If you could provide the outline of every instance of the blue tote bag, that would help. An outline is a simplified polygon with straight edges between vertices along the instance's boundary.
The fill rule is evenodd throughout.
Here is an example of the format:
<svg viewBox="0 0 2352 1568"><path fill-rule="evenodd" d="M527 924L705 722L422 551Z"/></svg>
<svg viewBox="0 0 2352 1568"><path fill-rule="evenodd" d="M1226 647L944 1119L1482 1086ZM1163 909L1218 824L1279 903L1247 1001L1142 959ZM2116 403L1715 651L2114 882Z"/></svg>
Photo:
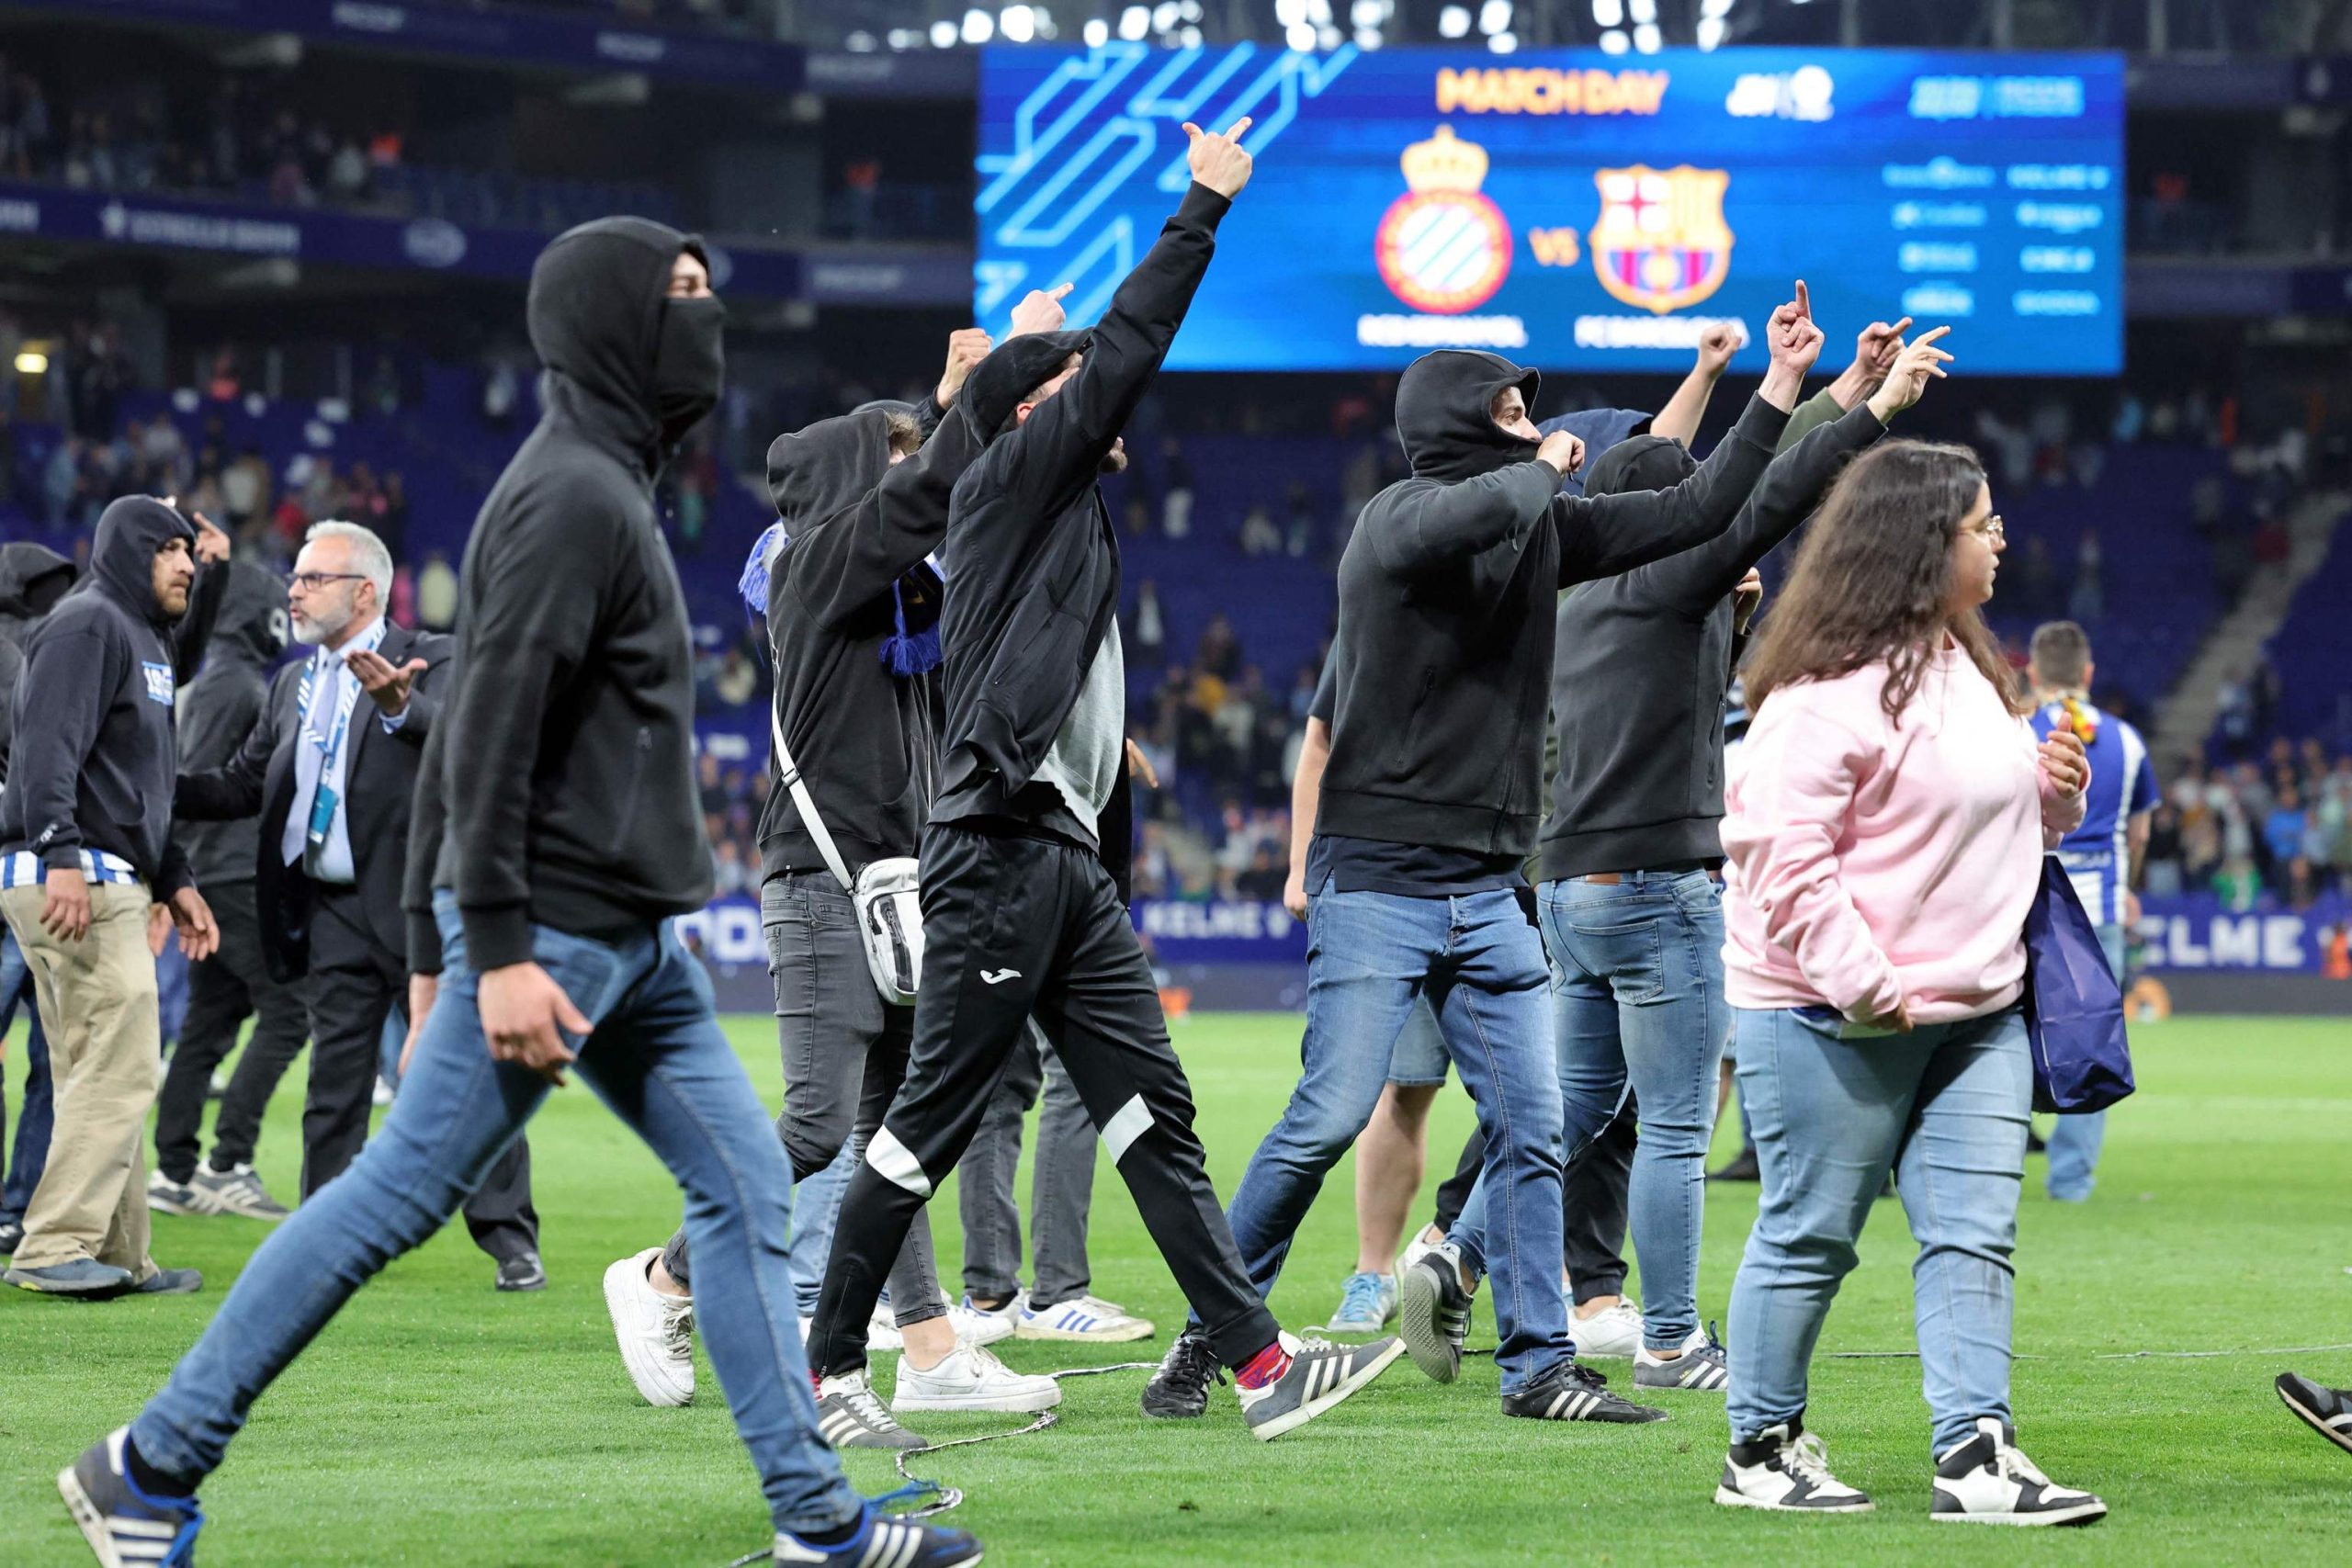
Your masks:
<svg viewBox="0 0 2352 1568"><path fill-rule="evenodd" d="M2041 886L2028 914L2025 929L2028 965L2025 1012L2032 1056L2035 1109L2045 1111L2081 1112L2103 1110L2134 1092L2120 984L2109 964L2098 931L2056 857L2043 856Z"/></svg>

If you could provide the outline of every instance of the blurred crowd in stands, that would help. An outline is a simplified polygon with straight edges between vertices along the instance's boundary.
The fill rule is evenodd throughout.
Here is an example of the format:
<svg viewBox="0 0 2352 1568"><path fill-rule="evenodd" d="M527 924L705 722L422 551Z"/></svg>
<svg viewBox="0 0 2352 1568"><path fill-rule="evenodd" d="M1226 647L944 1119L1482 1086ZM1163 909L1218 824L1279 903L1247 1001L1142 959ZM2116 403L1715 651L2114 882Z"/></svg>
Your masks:
<svg viewBox="0 0 2352 1568"><path fill-rule="evenodd" d="M2153 814L2144 886L2152 894L2212 891L2232 909L2306 908L2325 892L2352 894L2352 756L2331 756L2321 741L2278 737L2257 756L2231 761L2213 756L2193 761L2165 784L2164 801Z"/></svg>

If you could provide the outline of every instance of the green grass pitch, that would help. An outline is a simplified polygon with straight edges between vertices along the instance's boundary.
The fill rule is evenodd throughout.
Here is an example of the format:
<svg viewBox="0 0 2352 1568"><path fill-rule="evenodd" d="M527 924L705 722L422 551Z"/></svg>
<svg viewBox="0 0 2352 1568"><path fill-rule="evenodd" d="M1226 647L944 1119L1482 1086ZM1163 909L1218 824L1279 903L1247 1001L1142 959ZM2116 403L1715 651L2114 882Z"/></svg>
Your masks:
<svg viewBox="0 0 2352 1568"><path fill-rule="evenodd" d="M1811 1412L1841 1476L1878 1497L1876 1517L1793 1520L1722 1510L1709 1501L1725 1437L1720 1397L1670 1395L1673 1420L1634 1429L1545 1425L1501 1417L1491 1362L1475 1360L1455 1387L1430 1384L1406 1361L1335 1415L1271 1446L1250 1441L1228 1393L1197 1423L1148 1422L1136 1410L1141 1372L1071 1382L1057 1429L929 1457L916 1468L969 1494L954 1521L983 1536L991 1563L1027 1565L1646 1563L2342 1563L2352 1561L2352 1461L2288 1418L2268 1383L2285 1367L2352 1384L2352 1350L2277 1350L2352 1343L2352 1032L2340 1021L2177 1020L2140 1032L2141 1094L2112 1116L2100 1193L2084 1209L2047 1202L2033 1162L2021 1222L2015 1388L2024 1445L2057 1479L2103 1493L2112 1516L2084 1531L1942 1530L1929 1527L1927 1431L1915 1360L1828 1357L1910 1347L1909 1240L1898 1205L1881 1203L1826 1330ZM267 1395L203 1498L211 1516L199 1559L210 1564L635 1564L715 1568L766 1539L764 1512L707 1364L695 1407L655 1411L638 1403L613 1350L598 1283L607 1261L667 1235L675 1195L654 1160L578 1085L555 1095L532 1131L550 1290L530 1297L495 1296L489 1265L455 1225L369 1286ZM265 1226L238 1219L156 1220L157 1258L208 1271L201 1296L88 1306L0 1292L0 1562L21 1568L89 1561L55 1495L51 1477L83 1446L130 1416L205 1325ZM1296 1018L1227 1014L1177 1024L1219 1191L1227 1193L1295 1076ZM1159 1354L1182 1305L1108 1164L1101 1168L1091 1244L1097 1292L1155 1318L1162 1337L1134 1348L1008 1342L1006 1360L1036 1371ZM1352 1259L1351 1170L1339 1170L1301 1237L1273 1304L1293 1326L1319 1322ZM1755 1190L1713 1190L1700 1288L1702 1316L1722 1316ZM281 1092L263 1144L264 1174L281 1194L295 1188L300 1096ZM729 1021L763 1094L779 1089L766 1021ZM1451 1090L1434 1118L1431 1180L1449 1168L1470 1111ZM1019 1420L971 1416L925 1420L935 1439L1005 1429ZM874 1495L895 1483L887 1457L852 1455L852 1479ZM951 1280L960 1244L948 1218L939 1246Z"/></svg>

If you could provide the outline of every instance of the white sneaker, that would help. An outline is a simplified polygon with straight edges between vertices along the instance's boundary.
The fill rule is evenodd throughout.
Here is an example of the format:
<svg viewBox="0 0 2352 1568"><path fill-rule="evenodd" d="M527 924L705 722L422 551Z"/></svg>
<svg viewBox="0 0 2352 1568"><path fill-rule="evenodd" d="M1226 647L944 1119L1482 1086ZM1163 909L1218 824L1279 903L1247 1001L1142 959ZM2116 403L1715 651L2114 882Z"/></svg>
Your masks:
<svg viewBox="0 0 2352 1568"><path fill-rule="evenodd" d="M893 1412L931 1411L986 1411L1010 1413L1037 1413L1058 1405L1063 1396L1058 1383L1051 1378L1014 1373L986 1348L961 1343L935 1367L927 1371L916 1369L905 1356L900 1359L891 1404Z"/></svg>
<svg viewBox="0 0 2352 1568"><path fill-rule="evenodd" d="M671 1297L652 1289L648 1270L663 1250L657 1247L616 1261L604 1272L604 1292L623 1360L636 1388L648 1403L657 1406L682 1406L690 1404L695 1391L695 1371L692 1354L694 1313L691 1297Z"/></svg>
<svg viewBox="0 0 2352 1568"><path fill-rule="evenodd" d="M371 1097L372 1105L379 1109L390 1107L393 1102L396 1092L392 1083L379 1075L377 1078Z"/></svg>
<svg viewBox="0 0 2352 1568"><path fill-rule="evenodd" d="M1041 1309L1032 1309L1024 1298L1020 1303L1019 1337L1027 1339L1112 1343L1148 1339L1157 1332L1154 1324L1090 1293Z"/></svg>
<svg viewBox="0 0 2352 1568"><path fill-rule="evenodd" d="M1435 1225L1429 1225L1415 1233L1397 1259L1396 1273L1400 1276L1422 1257L1442 1246L1444 1241L1443 1235L1438 1234Z"/></svg>
<svg viewBox="0 0 2352 1568"><path fill-rule="evenodd" d="M949 1306L947 1316L961 1342L977 1346L992 1345L1012 1337L1016 1331L1019 1315L1025 1303L1024 1296L1017 1294L1003 1307L993 1311L977 1306L968 1295Z"/></svg>
<svg viewBox="0 0 2352 1568"><path fill-rule="evenodd" d="M877 1303L867 1324L867 1349L869 1354L902 1351L903 1339L896 1324L893 1311L886 1300Z"/></svg>
<svg viewBox="0 0 2352 1568"><path fill-rule="evenodd" d="M1644 1320L1639 1305L1629 1299L1622 1299L1619 1303L1588 1318L1570 1316L1569 1334L1580 1360L1597 1358L1633 1358L1644 1346Z"/></svg>
<svg viewBox="0 0 2352 1568"><path fill-rule="evenodd" d="M1820 1513L1864 1513L1875 1510L1868 1495L1838 1481L1826 1466L1826 1446L1794 1421L1769 1427L1749 1443L1735 1443L1730 1448L1714 1499L1718 1505L1773 1511Z"/></svg>
<svg viewBox="0 0 2352 1568"><path fill-rule="evenodd" d="M1988 1416L1976 1420L1977 1436L1946 1450L1938 1457L1931 1517L1937 1522L1970 1522L2020 1526L2085 1525L2106 1516L2106 1504L2093 1494L2055 1485L2015 1446L2013 1427Z"/></svg>

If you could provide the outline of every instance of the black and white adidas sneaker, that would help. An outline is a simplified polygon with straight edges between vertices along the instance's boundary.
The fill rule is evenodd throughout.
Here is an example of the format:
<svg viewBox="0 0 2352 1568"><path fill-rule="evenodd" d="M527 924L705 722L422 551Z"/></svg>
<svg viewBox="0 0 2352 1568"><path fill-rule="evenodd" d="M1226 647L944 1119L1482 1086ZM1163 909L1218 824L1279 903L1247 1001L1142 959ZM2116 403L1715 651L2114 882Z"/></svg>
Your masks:
<svg viewBox="0 0 2352 1568"><path fill-rule="evenodd" d="M1458 1250L1450 1243L1433 1248L1399 1271L1397 1329L1417 1367L1433 1380L1445 1384L1457 1381L1474 1297L1461 1283Z"/></svg>
<svg viewBox="0 0 2352 1568"><path fill-rule="evenodd" d="M1605 1376L1570 1359L1556 1363L1517 1392L1502 1396L1504 1414L1523 1418L1619 1424L1643 1424L1668 1419L1668 1412L1634 1404L1608 1389Z"/></svg>
<svg viewBox="0 0 2352 1568"><path fill-rule="evenodd" d="M2291 1372L2278 1375L2274 1385L2284 1404L2299 1418L2340 1449L2352 1453L2352 1391L2330 1388Z"/></svg>
<svg viewBox="0 0 2352 1568"><path fill-rule="evenodd" d="M101 1568L187 1568L194 1563L195 1540L206 1518L194 1497L152 1495L141 1488L131 1475L126 1455L128 1431L125 1427L85 1452L57 1477L59 1492Z"/></svg>
<svg viewBox="0 0 2352 1568"><path fill-rule="evenodd" d="M1653 1355L1645 1345L1635 1352L1634 1381L1635 1388L1721 1393L1726 1391L1728 1381L1727 1356L1724 1347L1711 1332L1694 1331L1678 1357L1668 1359Z"/></svg>
<svg viewBox="0 0 2352 1568"><path fill-rule="evenodd" d="M1938 1458L1931 1517L1938 1522L1968 1522L2025 1526L2082 1525L2105 1517L2107 1506L2095 1495L2054 1484L2015 1446L2014 1427L1996 1417L1979 1417L1976 1436L1946 1450Z"/></svg>
<svg viewBox="0 0 2352 1568"><path fill-rule="evenodd" d="M1235 1384L1251 1435L1265 1441L1283 1435L1325 1413L1372 1382L1404 1353L1404 1347L1394 1336L1363 1345L1343 1345L1318 1338L1299 1339L1283 1331L1278 1339L1292 1360L1282 1376L1256 1389Z"/></svg>
<svg viewBox="0 0 2352 1568"><path fill-rule="evenodd" d="M982 1545L970 1534L882 1515L868 1505L854 1530L840 1541L820 1542L779 1531L775 1540L773 1562L776 1568L967 1568L983 1561Z"/></svg>
<svg viewBox="0 0 2352 1568"><path fill-rule="evenodd" d="M926 1440L900 1425L872 1392L866 1371L823 1379L818 1386L817 1411L820 1436L836 1450L851 1448L914 1450L928 1446Z"/></svg>
<svg viewBox="0 0 2352 1568"><path fill-rule="evenodd" d="M1774 1511L1838 1514L1872 1512L1875 1506L1868 1495L1839 1482L1827 1468L1826 1447L1817 1436L1804 1432L1801 1422L1793 1421L1767 1427L1749 1442L1731 1444L1714 1501L1721 1506Z"/></svg>
<svg viewBox="0 0 2352 1568"><path fill-rule="evenodd" d="M1140 1396L1143 1414L1153 1418L1195 1418L1204 1415L1211 1388L1227 1381L1225 1371L1204 1333L1190 1328L1180 1333Z"/></svg>

